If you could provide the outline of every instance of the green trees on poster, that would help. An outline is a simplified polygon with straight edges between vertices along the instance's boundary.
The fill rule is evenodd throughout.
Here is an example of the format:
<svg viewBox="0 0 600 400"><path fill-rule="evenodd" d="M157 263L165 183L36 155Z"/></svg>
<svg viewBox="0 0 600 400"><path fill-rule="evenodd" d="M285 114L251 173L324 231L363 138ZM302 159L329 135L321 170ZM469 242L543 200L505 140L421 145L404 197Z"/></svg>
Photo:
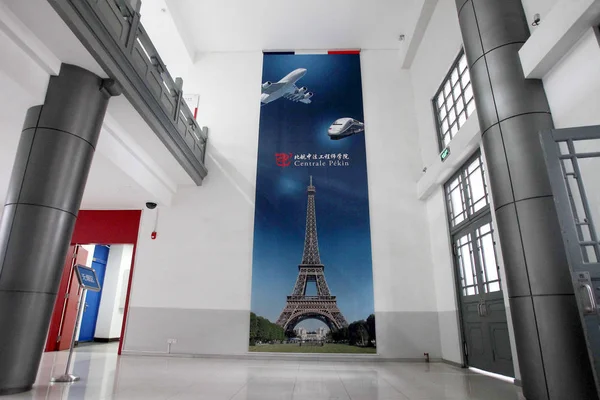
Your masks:
<svg viewBox="0 0 600 400"><path fill-rule="evenodd" d="M335 331L329 331L327 334L328 340L329 340L336 343L344 343L348 342L349 334L349 327L345 327Z"/></svg>
<svg viewBox="0 0 600 400"><path fill-rule="evenodd" d="M360 320L361 321L356 321L350 324L348 328L349 337L348 339L350 345L362 346L366 346L369 342L369 338L366 321Z"/></svg>
<svg viewBox="0 0 600 400"><path fill-rule="evenodd" d="M328 332L327 336L328 342L341 343L346 343L353 346L366 347L373 347L376 341L375 326L375 315L371 314L366 320L355 321L348 326L335 331ZM250 312L250 345L253 346L260 342L264 344L267 343L278 342L286 340L286 336L283 328L271 322L267 319Z"/></svg>
<svg viewBox="0 0 600 400"><path fill-rule="evenodd" d="M347 327L334 331L330 331L328 334L328 339L334 342L341 343L348 343L349 345L360 346L374 346L376 341L375 326L375 315L371 314L366 320L361 320L353 322Z"/></svg>
<svg viewBox="0 0 600 400"><path fill-rule="evenodd" d="M266 319L251 312L250 317L250 345L254 345L258 342L268 343L269 342L286 340L285 339L284 329Z"/></svg>
<svg viewBox="0 0 600 400"><path fill-rule="evenodd" d="M366 326L369 338L369 344L374 345L376 340L375 316L374 314L370 314L366 321Z"/></svg>

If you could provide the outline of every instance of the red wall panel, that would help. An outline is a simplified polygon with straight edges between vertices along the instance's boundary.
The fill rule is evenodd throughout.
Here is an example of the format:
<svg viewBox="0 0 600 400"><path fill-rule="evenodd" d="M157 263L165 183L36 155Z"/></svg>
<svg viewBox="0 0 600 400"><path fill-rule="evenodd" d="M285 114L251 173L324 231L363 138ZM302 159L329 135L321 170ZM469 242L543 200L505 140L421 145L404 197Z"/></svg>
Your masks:
<svg viewBox="0 0 600 400"><path fill-rule="evenodd" d="M138 234L142 210L81 210L78 214L73 236L71 242L73 244L137 244Z"/></svg>

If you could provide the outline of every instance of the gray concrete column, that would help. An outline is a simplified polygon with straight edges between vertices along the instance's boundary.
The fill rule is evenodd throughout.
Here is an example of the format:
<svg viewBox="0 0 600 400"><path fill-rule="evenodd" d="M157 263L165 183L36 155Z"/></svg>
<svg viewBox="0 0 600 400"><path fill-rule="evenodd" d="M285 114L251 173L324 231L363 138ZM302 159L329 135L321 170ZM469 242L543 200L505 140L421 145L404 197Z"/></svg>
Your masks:
<svg viewBox="0 0 600 400"><path fill-rule="evenodd" d="M522 71L518 51L529 36L528 24L520 0L456 0L466 55L469 65L486 155L492 192L505 265L509 299L511 306L524 395L530 400L598 399L580 322L556 211L538 135L539 130L553 128L553 123L548 103L541 80L526 80Z"/></svg>
<svg viewBox="0 0 600 400"><path fill-rule="evenodd" d="M0 395L30 390L35 381L64 264L100 130L111 94L116 94L114 81L102 79L90 72L76 66L63 64L58 76L51 76L44 104L28 109L22 132L0 225Z"/></svg>

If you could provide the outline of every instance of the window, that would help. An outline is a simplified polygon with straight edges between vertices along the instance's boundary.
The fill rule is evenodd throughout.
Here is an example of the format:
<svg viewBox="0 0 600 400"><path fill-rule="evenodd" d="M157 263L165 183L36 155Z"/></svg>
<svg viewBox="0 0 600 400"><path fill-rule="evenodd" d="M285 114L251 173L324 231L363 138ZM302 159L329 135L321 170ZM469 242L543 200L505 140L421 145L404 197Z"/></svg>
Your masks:
<svg viewBox="0 0 600 400"><path fill-rule="evenodd" d="M445 188L448 216L460 289L463 296L471 296L487 293L497 292L501 290L494 243L488 190L485 178L484 167L481 155L477 153L446 183Z"/></svg>
<svg viewBox="0 0 600 400"><path fill-rule="evenodd" d="M457 239L454 245L454 250L457 261L457 266L459 271L461 288L464 296L474 295L479 293L477 278L477 270L474 258L472 236L471 234L466 234Z"/></svg>
<svg viewBox="0 0 600 400"><path fill-rule="evenodd" d="M479 215L485 208L489 213L489 197L481 155L478 153L445 185L446 198L448 205L449 220L451 229L455 228Z"/></svg>
<svg viewBox="0 0 600 400"><path fill-rule="evenodd" d="M489 222L476 229L476 235L477 257L481 267L482 283L484 287L484 292L489 293L501 290L500 285L497 263L492 234L493 231L491 222Z"/></svg>
<svg viewBox="0 0 600 400"><path fill-rule="evenodd" d="M447 147L460 128L475 109L475 105L469 70L464 52L462 49L460 53L433 99L434 112L436 118L440 151Z"/></svg>

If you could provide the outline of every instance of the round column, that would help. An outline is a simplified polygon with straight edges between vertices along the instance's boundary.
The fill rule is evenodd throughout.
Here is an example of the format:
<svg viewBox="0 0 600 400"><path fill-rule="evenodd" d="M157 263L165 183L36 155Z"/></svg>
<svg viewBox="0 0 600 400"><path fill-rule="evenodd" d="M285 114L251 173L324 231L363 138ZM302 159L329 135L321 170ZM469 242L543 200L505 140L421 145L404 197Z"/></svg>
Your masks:
<svg viewBox="0 0 600 400"><path fill-rule="evenodd" d="M0 328L0 395L30 390L35 381L61 277L62 271L98 138L114 82L105 80L88 71L73 65L62 64L59 76L51 76L44 104L30 108L27 113L16 156L0 226Z"/></svg>
<svg viewBox="0 0 600 400"><path fill-rule="evenodd" d="M506 272L509 301L512 314L524 395L530 400L597 399L594 381L590 366L558 220L539 137L539 131L553 128L551 113L541 80L525 79L521 66L518 52L530 35L521 0L456 0L466 56L469 64L487 163Z"/></svg>

